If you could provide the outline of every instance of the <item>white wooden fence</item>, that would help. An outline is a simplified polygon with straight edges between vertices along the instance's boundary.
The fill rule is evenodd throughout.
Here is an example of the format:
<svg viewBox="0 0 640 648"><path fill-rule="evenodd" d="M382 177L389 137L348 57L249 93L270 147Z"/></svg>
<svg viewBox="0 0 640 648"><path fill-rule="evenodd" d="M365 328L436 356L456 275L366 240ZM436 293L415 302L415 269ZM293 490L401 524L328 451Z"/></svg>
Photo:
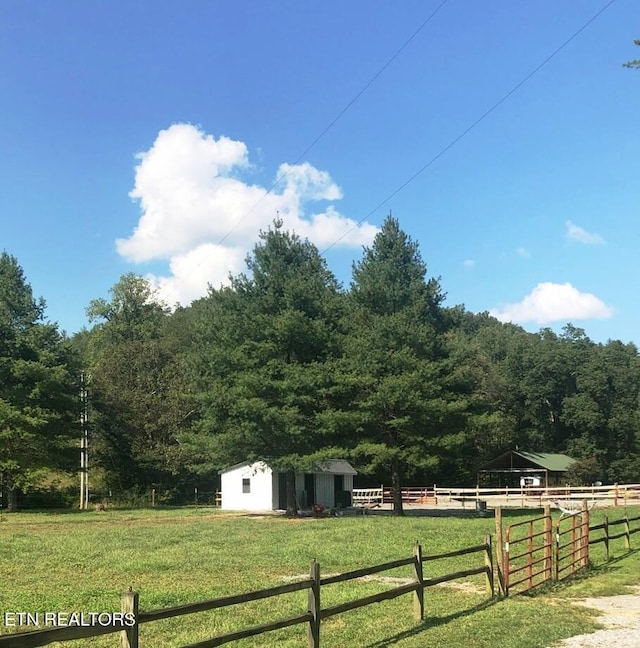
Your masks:
<svg viewBox="0 0 640 648"><path fill-rule="evenodd" d="M570 486L501 488L453 488L433 486L429 487L402 487L403 504L443 505L452 504L465 506L468 502L472 506L480 500L492 505L531 507L543 507L546 503L580 501L585 499L610 506L620 506L629 503L640 503L640 484L614 484L608 485L578 487ZM377 488L354 488L352 492L353 504L357 506L372 506L393 503L392 488L382 485Z"/></svg>

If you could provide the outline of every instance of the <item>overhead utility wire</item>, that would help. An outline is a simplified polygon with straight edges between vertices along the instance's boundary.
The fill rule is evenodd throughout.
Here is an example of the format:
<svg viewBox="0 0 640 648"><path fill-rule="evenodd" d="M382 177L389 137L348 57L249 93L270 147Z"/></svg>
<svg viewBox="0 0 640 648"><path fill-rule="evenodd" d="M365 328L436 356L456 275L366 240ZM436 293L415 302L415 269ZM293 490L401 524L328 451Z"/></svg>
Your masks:
<svg viewBox="0 0 640 648"><path fill-rule="evenodd" d="M324 254L350 233L405 188L454 146L487 117L518 90L570 43L579 35L607 9L616 1L610 0L607 4L578 29L575 33L550 54L533 70L528 74L509 91L447 145L442 149L423 166L406 180L374 208L363 217L359 221L322 251L320 254Z"/></svg>
<svg viewBox="0 0 640 648"><path fill-rule="evenodd" d="M355 95L346 105L320 133L304 150L295 160L288 170L279 176L264 194L260 198L235 224L219 241L217 245L221 245L237 228L246 218L273 190L281 182L286 178L292 167L299 163L302 159L327 133L352 106L369 88L405 49L411 42L426 26L449 0L443 0L436 8L405 41L387 61Z"/></svg>

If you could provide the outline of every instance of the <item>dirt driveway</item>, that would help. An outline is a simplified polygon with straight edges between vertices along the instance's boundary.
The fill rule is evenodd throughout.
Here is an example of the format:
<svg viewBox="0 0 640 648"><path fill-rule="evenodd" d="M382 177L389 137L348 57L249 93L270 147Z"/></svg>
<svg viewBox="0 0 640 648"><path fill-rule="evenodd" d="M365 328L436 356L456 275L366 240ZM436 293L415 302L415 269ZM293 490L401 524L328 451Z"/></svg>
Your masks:
<svg viewBox="0 0 640 648"><path fill-rule="evenodd" d="M583 605L599 611L598 621L605 627L593 633L575 636L558 643L554 644L554 648L640 648L640 587L635 587L635 593L608 597L587 598L575 602L575 604Z"/></svg>

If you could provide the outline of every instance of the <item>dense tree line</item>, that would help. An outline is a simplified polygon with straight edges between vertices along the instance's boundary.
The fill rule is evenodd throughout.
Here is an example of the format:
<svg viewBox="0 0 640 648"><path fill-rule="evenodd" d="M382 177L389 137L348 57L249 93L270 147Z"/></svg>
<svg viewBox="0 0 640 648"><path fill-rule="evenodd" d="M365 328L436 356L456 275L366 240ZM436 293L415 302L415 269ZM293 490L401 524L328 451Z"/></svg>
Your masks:
<svg viewBox="0 0 640 648"><path fill-rule="evenodd" d="M77 452L74 448L79 410L78 398L80 363L69 342L53 324L46 322L44 316L45 304L42 299L36 300L15 257L3 252L0 256L0 500L8 510L16 507L18 493L37 488L48 490L64 483L64 475L76 465Z"/></svg>
<svg viewBox="0 0 640 648"><path fill-rule="evenodd" d="M350 458L364 480L392 482L396 493L406 482L474 485L477 465L514 446L535 451L563 452L577 459L570 476L573 482L640 482L640 368L637 347L616 340L601 344L591 341L583 330L568 324L559 335L546 328L534 334L488 316L444 305L444 293L437 278L429 277L417 244L389 216L374 241L354 265L350 287L340 285L313 244L283 229L279 221L263 234L247 260L247 271L187 307L172 312L158 301L150 284L138 275L126 274L111 290L109 299L96 299L87 307L92 326L68 340L44 319L44 304L35 300L16 260L4 253L0 261L0 468L5 497L50 485L53 475L72 474L77 463L78 377L82 369L90 379L91 487L97 496L135 497L155 489L161 501L173 502L196 487L214 490L219 469L241 461L263 459L288 475L288 508L294 510L293 475L325 457ZM400 497L395 497L396 512L403 510Z"/></svg>

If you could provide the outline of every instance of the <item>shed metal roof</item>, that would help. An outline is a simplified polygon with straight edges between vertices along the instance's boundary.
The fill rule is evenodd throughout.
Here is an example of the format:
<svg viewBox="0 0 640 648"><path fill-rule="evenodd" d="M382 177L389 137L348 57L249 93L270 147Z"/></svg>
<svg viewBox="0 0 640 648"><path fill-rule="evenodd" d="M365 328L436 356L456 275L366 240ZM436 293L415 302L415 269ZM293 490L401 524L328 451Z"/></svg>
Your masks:
<svg viewBox="0 0 640 648"><path fill-rule="evenodd" d="M334 459L320 462L314 465L314 473L336 474L349 475L355 475L357 474L356 470L352 467L348 461L339 459Z"/></svg>

